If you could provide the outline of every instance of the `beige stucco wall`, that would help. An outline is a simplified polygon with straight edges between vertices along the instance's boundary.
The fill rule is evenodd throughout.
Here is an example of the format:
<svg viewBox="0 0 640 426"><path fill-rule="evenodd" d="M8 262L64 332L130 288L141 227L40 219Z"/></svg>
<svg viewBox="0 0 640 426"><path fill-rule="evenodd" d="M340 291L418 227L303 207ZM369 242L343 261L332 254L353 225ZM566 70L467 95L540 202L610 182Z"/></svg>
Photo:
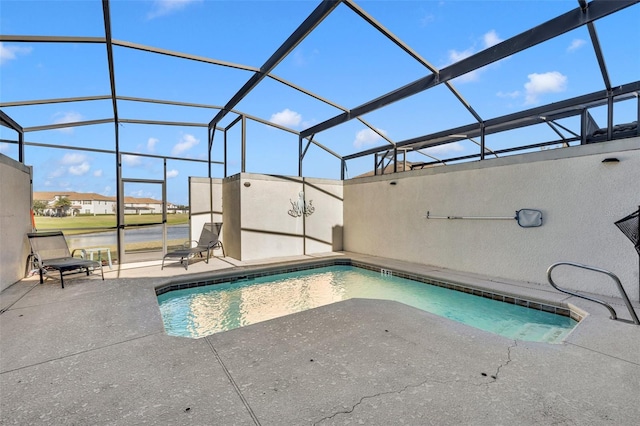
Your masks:
<svg viewBox="0 0 640 426"><path fill-rule="evenodd" d="M225 179L223 184L224 216L226 232L224 242L228 255L241 260L251 260L272 257L279 257L326 252L341 248L342 210L342 181L275 176L243 173ZM310 215L294 217L288 213L299 198L300 192L304 192L307 204L315 209Z"/></svg>
<svg viewBox="0 0 640 426"><path fill-rule="evenodd" d="M349 251L415 262L496 277L546 284L546 269L555 262L571 261L607 269L619 276L630 298L639 300L638 275L638 257L631 242L613 223L638 209L640 202L640 138L561 149L382 176L353 179L344 183L344 249ZM582 272L565 267L556 269L558 285L605 295L617 295L615 284L604 275ZM524 207L543 211L543 226L536 228L520 228L515 220L467 220L425 219L427 212L434 216L510 216ZM620 163L602 163L603 158L617 157Z"/></svg>
<svg viewBox="0 0 640 426"><path fill-rule="evenodd" d="M32 189L31 185L32 169L10 158L0 154L0 283L0 291L23 278L25 273L26 260L30 250L26 234L32 230L30 211L31 207Z"/></svg>
<svg viewBox="0 0 640 426"><path fill-rule="evenodd" d="M223 222L222 193L222 179L194 177L189 177L189 195L190 217L190 239L194 241L198 240L205 223L210 222ZM220 236L223 242L224 224Z"/></svg>
<svg viewBox="0 0 640 426"><path fill-rule="evenodd" d="M242 251L241 236L242 232L241 227L241 193L240 189L241 185L240 179L240 175L236 175L232 177L226 178L223 182L223 204L224 202L223 219L224 237L223 242L227 256L237 259L241 259L242 255Z"/></svg>

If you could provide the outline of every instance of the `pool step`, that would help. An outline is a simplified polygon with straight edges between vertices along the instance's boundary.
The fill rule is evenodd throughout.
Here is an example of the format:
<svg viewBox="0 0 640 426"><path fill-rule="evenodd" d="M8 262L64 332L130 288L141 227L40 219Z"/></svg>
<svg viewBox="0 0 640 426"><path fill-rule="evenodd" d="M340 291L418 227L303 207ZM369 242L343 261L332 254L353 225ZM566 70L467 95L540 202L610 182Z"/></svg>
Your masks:
<svg viewBox="0 0 640 426"><path fill-rule="evenodd" d="M555 327L532 323L527 323L518 328L513 337L517 339L519 338L524 340L525 336L529 341L532 336L535 336L537 340L550 343L559 343L568 332L568 330L560 327Z"/></svg>

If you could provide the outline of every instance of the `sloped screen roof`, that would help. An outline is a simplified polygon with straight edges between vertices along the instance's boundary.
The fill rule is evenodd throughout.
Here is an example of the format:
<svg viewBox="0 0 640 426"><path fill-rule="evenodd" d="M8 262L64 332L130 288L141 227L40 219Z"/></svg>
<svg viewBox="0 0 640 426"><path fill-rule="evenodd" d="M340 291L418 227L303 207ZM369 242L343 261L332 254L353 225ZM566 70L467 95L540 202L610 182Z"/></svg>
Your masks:
<svg viewBox="0 0 640 426"><path fill-rule="evenodd" d="M394 1L122 1L0 1L0 101L2 123L0 152L21 159L19 132L24 131L24 161L34 166L34 190L69 190L115 195L119 166L122 176L156 178L166 171L169 187L169 201L186 205L186 176L227 176L241 171L347 179L383 166L397 148L412 165L441 165L586 142L585 116L599 129L638 120L640 9L637 1L446 1L442 2Z"/></svg>

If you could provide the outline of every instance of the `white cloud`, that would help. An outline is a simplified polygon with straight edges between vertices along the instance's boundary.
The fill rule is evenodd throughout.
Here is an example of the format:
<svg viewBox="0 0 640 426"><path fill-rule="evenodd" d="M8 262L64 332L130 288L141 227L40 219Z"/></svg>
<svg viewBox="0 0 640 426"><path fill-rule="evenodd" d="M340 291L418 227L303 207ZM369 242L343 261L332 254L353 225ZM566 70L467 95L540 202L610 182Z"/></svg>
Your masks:
<svg viewBox="0 0 640 426"><path fill-rule="evenodd" d="M53 178L57 178L63 176L65 173L66 169L63 167L58 167L50 173L49 173L48 177L49 179Z"/></svg>
<svg viewBox="0 0 640 426"><path fill-rule="evenodd" d="M137 166L141 164L142 162L140 157L139 156L124 154L122 156L122 160L125 165L130 166Z"/></svg>
<svg viewBox="0 0 640 426"><path fill-rule="evenodd" d="M68 170L70 174L74 175L79 176L86 174L90 169L90 167L89 163L85 161L77 165L70 166Z"/></svg>
<svg viewBox="0 0 640 426"><path fill-rule="evenodd" d="M547 93L557 93L566 90L567 81L567 77L559 72L555 71L543 73L544 74L533 73L528 75L529 81L524 85L526 93L525 104L533 104L537 102L539 95Z"/></svg>
<svg viewBox="0 0 640 426"><path fill-rule="evenodd" d="M62 157L61 164L66 165L73 165L81 163L86 161L86 156L87 155L74 153L74 154L67 153Z"/></svg>
<svg viewBox="0 0 640 426"><path fill-rule="evenodd" d="M305 129L314 125L317 124L317 120L316 119L313 119L309 120L303 120L301 124L302 128L306 128Z"/></svg>
<svg viewBox="0 0 640 426"><path fill-rule="evenodd" d="M353 144L356 148L360 148L367 145L371 145L383 139L380 135L369 128L360 130L361 131L357 132L356 137ZM386 136L387 132L381 129L375 129L379 132Z"/></svg>
<svg viewBox="0 0 640 426"><path fill-rule="evenodd" d="M448 53L449 61L448 65L458 62L471 56L475 53L473 48L469 48L463 51L450 50ZM477 81L479 78L479 74L478 70L475 70L454 79L455 83L463 83L473 81Z"/></svg>
<svg viewBox="0 0 640 426"><path fill-rule="evenodd" d="M174 169L167 171L167 178L174 178L178 176L179 175L179 171Z"/></svg>
<svg viewBox="0 0 640 426"><path fill-rule="evenodd" d="M98 169L93 172L93 176L96 177L102 177L103 173L103 170L102 169Z"/></svg>
<svg viewBox="0 0 640 426"><path fill-rule="evenodd" d="M420 152L437 157L437 156L449 153L460 152L464 150L463 145L459 142L452 142L454 143L445 144L420 150Z"/></svg>
<svg viewBox="0 0 640 426"><path fill-rule="evenodd" d="M32 48L28 47L11 46L7 46L3 43L0 42L0 66L8 62L8 61L16 59L18 55L24 55L29 54L32 50Z"/></svg>
<svg viewBox="0 0 640 426"><path fill-rule="evenodd" d="M144 191L142 190L139 190L135 191L129 191L128 196L137 197L143 197L146 195Z"/></svg>
<svg viewBox="0 0 640 426"><path fill-rule="evenodd" d="M490 30L490 31L483 35L484 47L486 48L491 47L503 41L498 35L495 30Z"/></svg>
<svg viewBox="0 0 640 426"><path fill-rule="evenodd" d="M182 10L190 4L201 1L202 0L154 0L152 11L148 13L147 18L152 19L162 16L168 15L175 12Z"/></svg>
<svg viewBox="0 0 640 426"><path fill-rule="evenodd" d="M302 120L302 116L298 113L287 108L282 111L277 113L273 113L269 121L272 123L277 124L282 126L293 127L298 126Z"/></svg>
<svg viewBox="0 0 640 426"><path fill-rule="evenodd" d="M449 50L448 54L449 58L449 64L452 64L467 58L473 55L475 52L473 48L468 48L467 50L461 51L453 50Z"/></svg>
<svg viewBox="0 0 640 426"><path fill-rule="evenodd" d="M584 45L586 44L586 41L582 39L573 39L571 43L567 49L568 52L573 52L579 49Z"/></svg>
<svg viewBox="0 0 640 426"><path fill-rule="evenodd" d="M53 115L53 124L59 124L72 123L82 121L83 117L82 115L76 112L71 111L69 112L59 112ZM57 129L57 130L68 133L73 132L73 128L70 127L66 128Z"/></svg>
<svg viewBox="0 0 640 426"><path fill-rule="evenodd" d="M426 14L428 15L424 15L419 21L421 27L425 27L429 25L431 23L435 21L435 16L432 14Z"/></svg>
<svg viewBox="0 0 640 426"><path fill-rule="evenodd" d="M310 65L314 60L320 53L319 49L314 49L310 52L306 52L300 47L294 51L292 55L293 64L299 67L304 67Z"/></svg>
<svg viewBox="0 0 640 426"><path fill-rule="evenodd" d="M128 196L140 198L155 198L154 194L152 192L143 190L142 189L140 190L131 191L126 195Z"/></svg>
<svg viewBox="0 0 640 426"><path fill-rule="evenodd" d="M519 91L515 90L517 91L508 92L504 92L500 91L496 93L496 96L502 98L509 98L514 99L520 96L520 91Z"/></svg>
<svg viewBox="0 0 640 426"><path fill-rule="evenodd" d="M155 145L160 141L156 138L150 137L147 142L147 150L150 152L154 152L155 150Z"/></svg>
<svg viewBox="0 0 640 426"><path fill-rule="evenodd" d="M172 155L178 155L190 149L199 144L199 139L196 139L193 135L189 134L184 134L179 142L173 147L172 151Z"/></svg>
<svg viewBox="0 0 640 426"><path fill-rule="evenodd" d="M448 63L444 66L447 66L465 59L477 53L475 42L474 45L462 51L460 51L453 49L448 51ZM482 36L481 44L483 49L491 47L503 41L503 39L499 37L495 30L490 30ZM479 80L480 73L487 68L484 67L465 74L453 80L457 83L464 83Z"/></svg>

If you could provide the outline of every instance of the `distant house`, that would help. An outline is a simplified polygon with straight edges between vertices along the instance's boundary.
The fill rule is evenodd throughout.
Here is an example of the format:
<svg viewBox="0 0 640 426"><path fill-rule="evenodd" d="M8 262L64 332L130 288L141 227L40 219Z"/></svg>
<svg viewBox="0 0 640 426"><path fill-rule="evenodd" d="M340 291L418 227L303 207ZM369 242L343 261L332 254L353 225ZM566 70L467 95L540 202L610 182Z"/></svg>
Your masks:
<svg viewBox="0 0 640 426"><path fill-rule="evenodd" d="M34 201L41 201L47 203L47 208L41 213L48 216L73 215L84 214L91 215L112 214L116 214L116 198L95 193L62 192L34 192L33 197ZM162 213L162 201L157 200L150 198L125 197L124 202L125 214L158 214ZM69 200L71 204L67 212L61 212L56 206L57 201L61 198L65 198Z"/></svg>
<svg viewBox="0 0 640 426"><path fill-rule="evenodd" d="M64 213L73 215L82 214L114 214L116 206L115 197L109 197L94 193L62 192L34 192L33 197L34 201L41 201L46 203L47 207L42 213L47 216L60 216L62 212L54 206L60 198L67 198L71 203L69 211Z"/></svg>
<svg viewBox="0 0 640 426"><path fill-rule="evenodd" d="M162 214L162 202L151 198L138 198L125 196L124 201L124 210L125 214Z"/></svg>

